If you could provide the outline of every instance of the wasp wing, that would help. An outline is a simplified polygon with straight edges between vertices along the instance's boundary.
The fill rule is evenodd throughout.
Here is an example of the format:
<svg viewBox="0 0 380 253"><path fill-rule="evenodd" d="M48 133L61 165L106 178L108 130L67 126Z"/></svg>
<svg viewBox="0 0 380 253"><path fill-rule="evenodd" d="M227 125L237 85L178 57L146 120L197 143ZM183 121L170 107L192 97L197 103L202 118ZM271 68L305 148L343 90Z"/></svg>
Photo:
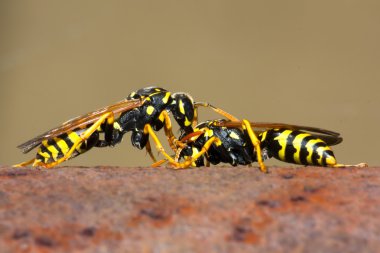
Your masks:
<svg viewBox="0 0 380 253"><path fill-rule="evenodd" d="M128 100L126 99L109 106L104 107L99 109L80 116L76 117L65 122L62 125L52 129L40 135L17 146L24 153L26 153L40 145L43 140L49 139L78 128L83 128L90 124L95 122L105 113L109 112L113 112L116 118L120 114L124 112L128 111L141 106L146 100Z"/></svg>
<svg viewBox="0 0 380 253"><path fill-rule="evenodd" d="M291 130L297 130L309 133L309 134L326 142L327 145L336 145L342 142L342 138L339 133L329 130L321 128L305 126L296 125L283 123L261 122L250 122L250 125L254 128L254 132L258 134L265 131L269 129L278 129L283 128ZM227 127L236 128L242 127L242 121L220 121L215 124L221 126Z"/></svg>

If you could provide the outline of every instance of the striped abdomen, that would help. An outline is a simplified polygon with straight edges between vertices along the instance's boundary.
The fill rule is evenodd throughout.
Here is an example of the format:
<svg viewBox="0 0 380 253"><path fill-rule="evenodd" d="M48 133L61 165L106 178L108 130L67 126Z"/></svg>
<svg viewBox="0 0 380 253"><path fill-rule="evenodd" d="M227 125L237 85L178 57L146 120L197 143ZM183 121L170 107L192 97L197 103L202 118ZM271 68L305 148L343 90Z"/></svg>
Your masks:
<svg viewBox="0 0 380 253"><path fill-rule="evenodd" d="M53 138L42 141L37 153L36 158L36 162L41 162L45 164L48 164L56 161L64 156L68 153L71 147L73 147L74 143L80 140L80 134L86 129L80 129L82 130L68 132ZM68 159L72 158L80 154L85 152L91 148L96 143L99 138L99 134L96 130L89 139L82 143L78 145L74 151Z"/></svg>
<svg viewBox="0 0 380 253"><path fill-rule="evenodd" d="M317 165L321 166L336 165L336 160L332 150L324 141L307 133L298 130L276 129L272 129L260 134L259 139L261 139L261 145L263 149L267 149L269 156L273 156L278 159L285 162L307 165Z"/></svg>

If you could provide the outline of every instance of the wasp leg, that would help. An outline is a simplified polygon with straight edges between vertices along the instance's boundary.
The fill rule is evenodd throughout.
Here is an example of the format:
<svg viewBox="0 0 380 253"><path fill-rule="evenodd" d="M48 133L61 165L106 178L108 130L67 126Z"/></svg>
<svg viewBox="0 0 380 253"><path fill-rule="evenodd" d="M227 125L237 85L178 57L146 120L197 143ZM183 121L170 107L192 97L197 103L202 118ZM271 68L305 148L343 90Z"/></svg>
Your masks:
<svg viewBox="0 0 380 253"><path fill-rule="evenodd" d="M170 118L167 111L163 111L160 116L160 118L162 114L164 125L164 130L166 137L167 135L168 142L171 148L175 153L179 147L183 148L185 145L174 136L172 129L171 119Z"/></svg>
<svg viewBox="0 0 380 253"><path fill-rule="evenodd" d="M34 166L42 166L46 168L51 168L65 161L70 158L70 157L77 147L86 140L97 130L99 126L107 120L107 124L113 124L114 120L114 115L112 112L108 112L103 115L90 127L84 132L81 134L80 139L79 139L75 142L73 144L69 151L62 157L56 161L48 164L45 164L41 162L36 162L32 165Z"/></svg>
<svg viewBox="0 0 380 253"><path fill-rule="evenodd" d="M166 161L167 163L167 159L163 159L161 160L160 160L152 164L152 165L150 166L154 168L159 166L165 163Z"/></svg>
<svg viewBox="0 0 380 253"><path fill-rule="evenodd" d="M167 138L169 144L172 150L176 152L178 149L178 147L181 147L185 145L177 139L174 135L172 129L172 125L171 120L167 111L162 111L158 119L159 119L160 124L163 124L164 132ZM155 164L156 160L157 161L154 155L153 155L150 143L148 138L145 148L146 147L147 152ZM145 131L144 129L144 134L149 134L149 130L147 128ZM153 128L150 124L149 128ZM162 146L161 143L158 145ZM158 139L155 140L158 141Z"/></svg>
<svg viewBox="0 0 380 253"><path fill-rule="evenodd" d="M34 157L33 159L32 159L28 161L13 165L12 167L24 167L34 163L35 161Z"/></svg>
<svg viewBox="0 0 380 253"><path fill-rule="evenodd" d="M338 168L355 167L361 168L366 167L368 167L368 164L366 163L361 163L354 165L341 164L337 163L335 156L330 154L330 156L326 157L326 161L325 159L326 164L324 165L325 167Z"/></svg>
<svg viewBox="0 0 380 253"><path fill-rule="evenodd" d="M153 164L153 167L158 166L166 161L167 161L172 165L174 166L174 169L182 169L187 168L191 166L192 162L196 160L208 150L212 143L211 142L215 141L215 137L210 138L210 139L203 147L201 152L182 163L180 163L174 160L171 156L167 154L157 136L154 131L150 125L151 124L146 124L144 128L144 132L145 134L149 134L152 139L156 145L157 150L166 158L164 161L160 161L156 163Z"/></svg>
<svg viewBox="0 0 380 253"><path fill-rule="evenodd" d="M360 164L353 165L339 164L327 165L328 167L337 168L355 167L361 168L368 167L368 164L366 163L358 163Z"/></svg>
<svg viewBox="0 0 380 253"><path fill-rule="evenodd" d="M256 135L255 134L249 121L248 121L244 119L242 122L242 126L243 130L246 130L248 134L255 149L257 156L257 160L259 164L260 168L261 171L266 173L268 172L266 167L263 161L262 156L260 144L260 142Z"/></svg>
<svg viewBox="0 0 380 253"><path fill-rule="evenodd" d="M146 151L149 155L153 161L154 162L156 163L157 160L156 159L152 152L151 145L149 139L148 139L145 147L146 149Z"/></svg>
<svg viewBox="0 0 380 253"><path fill-rule="evenodd" d="M150 124L146 124L144 128L144 134L149 134L152 139L156 145L157 150L163 155L165 156L165 158L171 162L175 162L172 158L172 157L167 154L160 141L152 128Z"/></svg>
<svg viewBox="0 0 380 253"><path fill-rule="evenodd" d="M183 138L180 140L178 141L181 142L182 146L178 148L174 157L174 159L177 163L179 161L181 153L183 150L183 149L187 147L186 143L193 142L197 139L195 138L205 133L207 129L206 127L195 132L188 134Z"/></svg>
<svg viewBox="0 0 380 253"><path fill-rule="evenodd" d="M197 160L203 155L208 152L208 151L213 143L218 142L220 142L220 139L215 136L213 136L205 143L200 151L183 162L182 163L169 161L170 164L174 166L174 169L184 169L188 168Z"/></svg>

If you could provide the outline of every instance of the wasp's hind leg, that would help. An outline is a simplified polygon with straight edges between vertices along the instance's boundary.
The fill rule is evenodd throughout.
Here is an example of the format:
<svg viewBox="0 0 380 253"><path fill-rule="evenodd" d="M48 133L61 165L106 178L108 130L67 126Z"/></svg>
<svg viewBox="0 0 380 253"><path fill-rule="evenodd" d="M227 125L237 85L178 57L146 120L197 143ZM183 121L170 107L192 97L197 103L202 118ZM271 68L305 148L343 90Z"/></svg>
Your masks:
<svg viewBox="0 0 380 253"><path fill-rule="evenodd" d="M268 172L266 167L263 161L260 143L260 141L257 137L253 130L251 125L249 121L245 120L243 120L242 123L242 127L244 131L246 131L250 138L253 146L254 146L257 156L257 160L259 164L260 168L261 171L266 173Z"/></svg>
<svg viewBox="0 0 380 253"><path fill-rule="evenodd" d="M337 168L341 168L354 167L361 168L368 167L368 164L366 163L358 163L360 164L353 165L339 164L327 165L328 167Z"/></svg>
<svg viewBox="0 0 380 253"><path fill-rule="evenodd" d="M34 158L28 161L13 165L12 167L24 167L34 163L36 159Z"/></svg>

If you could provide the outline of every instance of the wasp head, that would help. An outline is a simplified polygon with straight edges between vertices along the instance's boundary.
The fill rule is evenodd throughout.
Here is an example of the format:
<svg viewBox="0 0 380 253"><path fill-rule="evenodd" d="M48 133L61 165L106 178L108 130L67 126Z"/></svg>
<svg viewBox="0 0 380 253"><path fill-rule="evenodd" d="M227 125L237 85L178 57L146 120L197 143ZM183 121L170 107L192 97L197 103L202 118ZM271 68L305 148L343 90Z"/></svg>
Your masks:
<svg viewBox="0 0 380 253"><path fill-rule="evenodd" d="M173 93L172 96L173 100L171 105L169 109L172 112L173 116L177 122L183 130L188 131L186 130L192 131L192 125L195 115L195 111L193 98L189 95L185 93Z"/></svg>

